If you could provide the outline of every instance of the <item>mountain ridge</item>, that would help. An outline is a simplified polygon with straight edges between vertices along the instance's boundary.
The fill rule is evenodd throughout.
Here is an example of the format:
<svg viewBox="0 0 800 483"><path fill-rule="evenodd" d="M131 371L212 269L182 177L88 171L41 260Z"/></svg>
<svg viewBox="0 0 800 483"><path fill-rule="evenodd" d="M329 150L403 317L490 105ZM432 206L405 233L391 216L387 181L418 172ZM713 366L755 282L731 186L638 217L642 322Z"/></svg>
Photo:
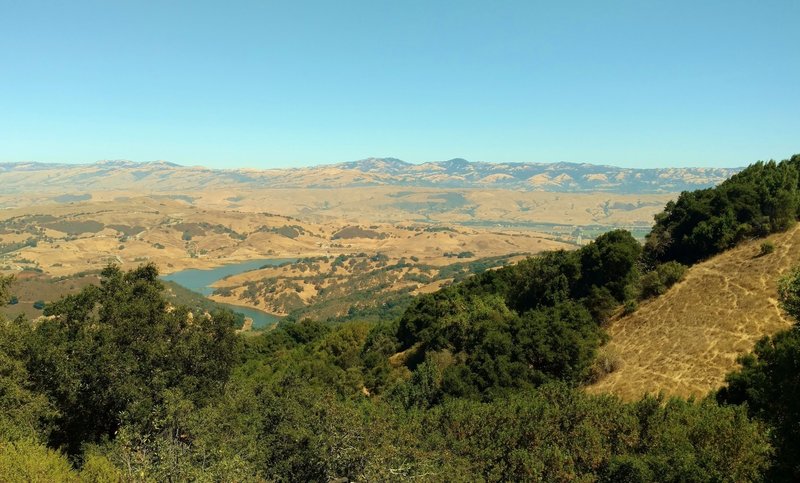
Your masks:
<svg viewBox="0 0 800 483"><path fill-rule="evenodd" d="M94 189L144 188L152 191L195 190L239 184L247 188L342 188L388 186L501 189L528 191L629 193L633 194L681 192L714 186L736 173L742 168L627 168L586 163L493 163L455 158L449 160L414 164L392 157L380 158L373 157L355 161L309 167L256 169L240 168L218 169L195 166L185 166L165 161L137 162L126 160L108 160L84 164L21 162L17 163L0 163L0 183L11 192L21 192L31 189L48 189L73 193L76 186L90 186Z"/></svg>

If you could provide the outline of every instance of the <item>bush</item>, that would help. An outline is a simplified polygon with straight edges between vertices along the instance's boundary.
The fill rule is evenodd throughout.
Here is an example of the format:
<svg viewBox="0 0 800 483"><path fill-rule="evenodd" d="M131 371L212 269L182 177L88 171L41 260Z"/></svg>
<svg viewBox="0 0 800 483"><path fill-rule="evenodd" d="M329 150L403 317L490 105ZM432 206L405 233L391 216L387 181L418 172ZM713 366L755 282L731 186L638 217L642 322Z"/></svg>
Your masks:
<svg viewBox="0 0 800 483"><path fill-rule="evenodd" d="M775 244L769 241L764 241L760 246L759 256L764 256L773 253L775 249Z"/></svg>
<svg viewBox="0 0 800 483"><path fill-rule="evenodd" d="M789 274L779 280L778 287L781 308L795 319L795 325L800 324L800 266L793 269Z"/></svg>
<svg viewBox="0 0 800 483"><path fill-rule="evenodd" d="M122 472L117 468L113 464L106 456L93 453L89 453L86 457L80 475L82 481L87 483L120 482L124 481Z"/></svg>
<svg viewBox="0 0 800 483"><path fill-rule="evenodd" d="M662 264L656 268L662 283L668 288L682 280L687 268L686 266L674 261L673 261Z"/></svg>
<svg viewBox="0 0 800 483"><path fill-rule="evenodd" d="M664 293L673 285L681 280L685 274L685 271L687 267L677 262L671 261L657 266L655 269L642 276L640 280L640 298L645 299L658 296Z"/></svg>
<svg viewBox="0 0 800 483"><path fill-rule="evenodd" d="M620 360L618 354L607 346L603 346L598 350L594 361L591 367L589 377L589 381L594 382L598 381L606 375L616 371L620 366Z"/></svg>
<svg viewBox="0 0 800 483"><path fill-rule="evenodd" d="M22 440L14 442L0 442L0 481L45 481L78 482L77 474L73 470L68 460L65 456L42 445L31 441Z"/></svg>
<svg viewBox="0 0 800 483"><path fill-rule="evenodd" d="M658 296L664 293L666 289L659 276L657 271L651 271L641 277L640 281L641 289L640 299L645 299Z"/></svg>

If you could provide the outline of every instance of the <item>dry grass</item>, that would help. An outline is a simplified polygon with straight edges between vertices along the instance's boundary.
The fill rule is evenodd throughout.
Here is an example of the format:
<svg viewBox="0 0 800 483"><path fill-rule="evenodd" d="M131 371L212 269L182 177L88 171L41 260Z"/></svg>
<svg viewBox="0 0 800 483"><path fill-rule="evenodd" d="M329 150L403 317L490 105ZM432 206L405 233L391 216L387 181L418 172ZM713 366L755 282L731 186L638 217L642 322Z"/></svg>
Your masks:
<svg viewBox="0 0 800 483"><path fill-rule="evenodd" d="M526 229L497 231L452 225L449 231L426 231L432 224L364 222L353 233L353 223L340 220L316 222L267 213L220 210L194 206L178 201L141 197L122 201L88 202L0 210L0 248L34 238L38 240L37 246L27 246L0 254L0 270L16 271L24 267L43 269L48 274L58 276L102 268L112 261L130 269L143 261L153 261L166 273L188 268L208 268L232 262L264 258L288 258L359 253L383 253L395 258L415 256L425 263L436 265L450 264L454 261L446 257L447 253L473 252L479 258L519 253L529 254L560 248L571 249L574 245L556 240L554 236ZM90 231L72 234L57 229L68 222L70 227L91 227ZM350 229L352 234L378 234L371 237L357 236L343 240L335 236L344 229ZM43 215L49 217L47 224L36 220ZM293 236L281 234L290 229L294 231Z"/></svg>
<svg viewBox="0 0 800 483"><path fill-rule="evenodd" d="M90 270L100 270L111 262L128 269L147 261L156 263L164 274L188 268L209 268L235 262L258 259L324 257L329 261L315 263L300 272L297 265L253 271L226 280L224 286L231 289L227 295L214 297L219 301L245 305L281 315L308 305L347 296L354 292L376 290L395 292L402 290L432 291L440 270L451 264L514 254L534 254L545 250L574 249L575 245L560 241L550 235L528 230L490 230L459 226L416 223L397 224L374 222L355 224L339 220L315 222L275 214L203 208L180 201L141 197L127 200L101 202L95 201L0 210L0 273L19 273L26 268L40 271L49 276L67 276ZM333 259L342 254L352 261L361 252L365 261L379 253L386 260L379 266L373 263L333 267ZM257 298L251 295L246 283L273 278ZM28 314L37 314L27 298L17 309L27 307ZM407 268L383 269L401 262ZM339 308L346 312L350 307L342 303ZM456 259L453 254L472 254Z"/></svg>
<svg viewBox="0 0 800 483"><path fill-rule="evenodd" d="M661 211L666 202L677 197L676 193L652 194L576 193L508 190L504 189L457 189L386 186L328 189L319 188L261 189L234 186L212 187L200 191L182 189L179 184L168 192L172 195L184 195L193 200L191 204L209 210L257 213L267 211L316 223L335 222L345 224L434 222L447 224L482 221L494 223L549 223L568 225L593 225L649 226L655 214ZM0 208L19 209L40 206L52 210L54 193L46 193L36 189L24 193L0 194ZM136 199L149 191L121 188L112 190L93 190L91 202L116 204L123 197ZM155 194L152 199L169 205L178 200L170 200ZM85 204L85 201L59 205L66 208ZM447 198L462 199L461 203L446 203Z"/></svg>
<svg viewBox="0 0 800 483"><path fill-rule="evenodd" d="M761 240L752 241L688 269L686 278L659 298L644 304L633 314L619 318L610 325L609 332L612 338L607 349L618 355L620 368L587 389L592 393L611 392L627 399L639 398L643 393L663 392L671 395L686 396L702 396L723 385L725 375L737 367L736 357L751 350L758 339L789 327L791 323L779 310L777 298L777 280L800 261L800 225L785 233L774 235L768 239L775 245L775 252L759 257Z"/></svg>

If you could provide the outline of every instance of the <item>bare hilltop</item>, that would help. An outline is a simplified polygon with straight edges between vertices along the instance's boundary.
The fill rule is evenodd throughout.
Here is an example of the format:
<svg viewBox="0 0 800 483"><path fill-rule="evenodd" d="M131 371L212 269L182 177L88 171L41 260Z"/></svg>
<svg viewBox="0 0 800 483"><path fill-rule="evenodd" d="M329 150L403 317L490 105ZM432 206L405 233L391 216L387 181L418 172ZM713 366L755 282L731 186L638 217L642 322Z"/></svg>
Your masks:
<svg viewBox="0 0 800 483"><path fill-rule="evenodd" d="M343 188L387 186L501 189L528 191L577 192L602 192L624 194L672 193L712 186L726 179L739 170L734 168L679 168L637 169L579 163L503 163L473 162L458 158L445 161L414 164L393 158L369 158L358 161L310 167L280 169L212 169L194 166L190 167L163 161L141 163L123 160L105 161L88 164L0 163L0 180L7 194L28 192L32 188L44 192L67 192L84 199L93 191L118 190L143 190L147 192L182 192L226 188L238 188L244 190L275 188Z"/></svg>

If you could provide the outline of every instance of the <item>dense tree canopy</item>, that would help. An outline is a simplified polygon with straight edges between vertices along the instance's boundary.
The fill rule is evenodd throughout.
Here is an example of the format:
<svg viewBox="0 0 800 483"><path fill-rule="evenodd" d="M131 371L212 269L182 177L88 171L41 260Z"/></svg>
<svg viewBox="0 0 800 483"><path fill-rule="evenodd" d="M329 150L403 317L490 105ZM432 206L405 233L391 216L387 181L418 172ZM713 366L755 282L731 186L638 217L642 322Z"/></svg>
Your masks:
<svg viewBox="0 0 800 483"><path fill-rule="evenodd" d="M63 446L72 453L78 452L83 444L111 437L123 426L133 426L139 433L148 434L160 430L159 423L165 412L168 398L178 395L189 404L200 405L219 392L238 356L239 339L234 335L232 315L223 313L193 317L184 309L167 307L155 266L146 265L125 274L115 267L105 269L100 287L89 286L77 294L66 297L48 306L45 319L32 327L19 321L13 329L16 335L1 340L16 340L17 347L12 352L14 364L22 364L18 371L27 370L30 387L39 394L46 395L58 413L50 435L53 445Z"/></svg>
<svg viewBox="0 0 800 483"><path fill-rule="evenodd" d="M676 261L686 264L691 264L734 246L742 240L784 230L794 223L800 213L800 155L794 155L789 159L777 163L773 161L755 163L714 188L682 193L677 201L668 203L664 211L656 216L655 225L648 236L645 250L648 260L652 263Z"/></svg>
<svg viewBox="0 0 800 483"><path fill-rule="evenodd" d="M575 252L559 251L528 259L512 266L490 271L433 294L420 296L399 321L397 336L401 348L414 355L406 360L411 369L433 354L444 382L441 390L452 395L489 397L500 389L534 386L553 380L577 383L587 378L596 350L605 338L601 325L613 310L638 294L638 262L641 251L639 243L627 231L615 230L600 236L596 241Z"/></svg>
<svg viewBox="0 0 800 483"><path fill-rule="evenodd" d="M403 346L396 323L348 323L332 326L304 320L255 337L242 338L233 334L231 314L191 315L184 309L167 305L152 265L128 272L107 268L101 284L48 305L46 318L32 325L25 321L3 321L0 330L0 479L183 481L187 480L272 481L388 480L412 477L424 481L458 480L649 481L656 475L663 481L739 481L756 479L769 462L770 446L759 424L748 419L743 409L703 403L647 398L630 405L611 397L588 396L561 381L578 381L599 336L598 325L583 302L573 300L571 293L590 294L576 271L567 279L566 292L536 301L530 287L507 282L519 275L507 269L452 293L464 310L444 313L442 322L422 329L426 351L417 351L417 363L400 362ZM550 256L570 267L580 267L580 257L559 253ZM592 253L619 263L614 250ZM539 262L530 262L525 270L550 272ZM67 450L73 457L71 464L58 450Z"/></svg>

